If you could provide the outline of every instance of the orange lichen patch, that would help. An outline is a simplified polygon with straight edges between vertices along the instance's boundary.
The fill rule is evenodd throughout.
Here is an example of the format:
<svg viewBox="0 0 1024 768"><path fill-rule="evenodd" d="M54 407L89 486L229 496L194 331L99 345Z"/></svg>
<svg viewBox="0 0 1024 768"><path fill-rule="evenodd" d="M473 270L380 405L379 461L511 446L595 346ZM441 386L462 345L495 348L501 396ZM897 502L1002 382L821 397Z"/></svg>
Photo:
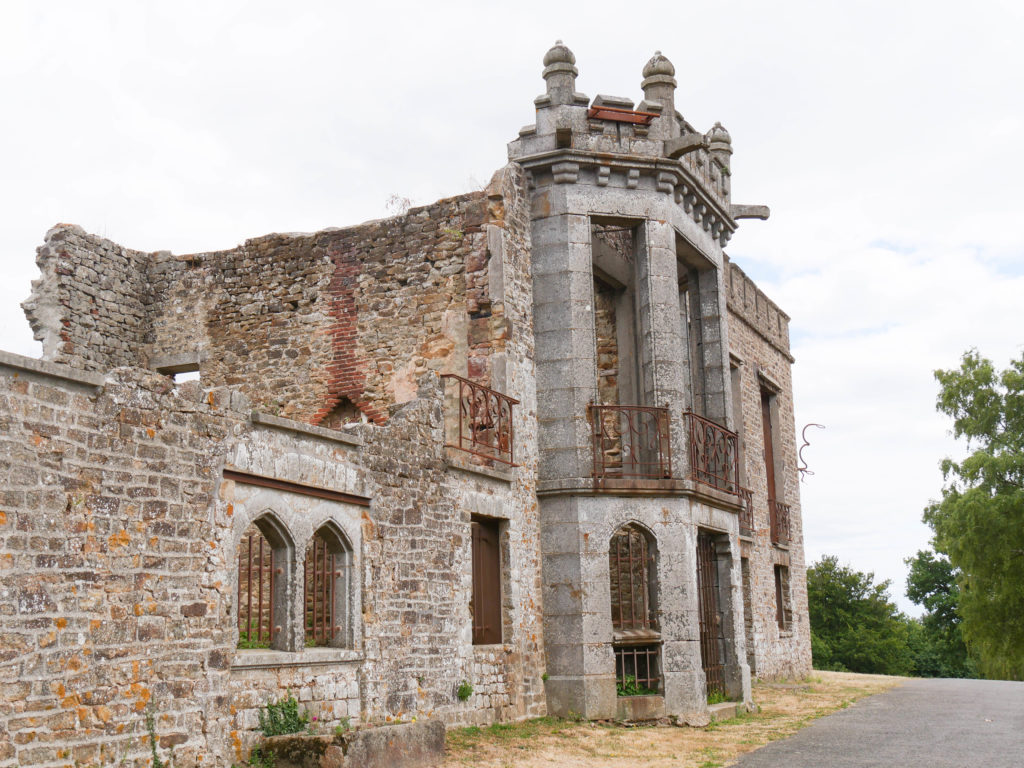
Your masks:
<svg viewBox="0 0 1024 768"><path fill-rule="evenodd" d="M44 636L39 639L39 647L44 648L48 647L56 641L57 635L57 631L51 631Z"/></svg>
<svg viewBox="0 0 1024 768"><path fill-rule="evenodd" d="M141 616L143 613L143 608L141 604L137 603L133 607L133 612L135 616Z"/></svg>
<svg viewBox="0 0 1024 768"><path fill-rule="evenodd" d="M145 707L152 695L150 690L138 683L133 683L129 689L129 694L138 698L135 706L137 710L141 711Z"/></svg>
<svg viewBox="0 0 1024 768"><path fill-rule="evenodd" d="M5 512L1 511L0 512L0 525L5 525L7 521L7 516Z"/></svg>
<svg viewBox="0 0 1024 768"><path fill-rule="evenodd" d="M94 631L98 629L102 626L102 620L98 619L91 619L90 622L90 631Z"/></svg>
<svg viewBox="0 0 1024 768"><path fill-rule="evenodd" d="M76 655L69 659L66 666L66 670L73 672L77 671L83 668L84 664L79 656Z"/></svg>
<svg viewBox="0 0 1024 768"><path fill-rule="evenodd" d="M106 705L98 705L93 708L94 716L101 722L105 724L111 720L112 716L111 710Z"/></svg>
<svg viewBox="0 0 1024 768"><path fill-rule="evenodd" d="M230 737L235 753L237 761L242 761L242 745L238 733L235 729L230 732Z"/></svg>
<svg viewBox="0 0 1024 768"><path fill-rule="evenodd" d="M73 694L62 699L61 703L61 707L65 709L77 709L80 704L80 697Z"/></svg>
<svg viewBox="0 0 1024 768"><path fill-rule="evenodd" d="M54 623L55 623L58 629L65 629L68 623L67 618L61 617L54 619Z"/></svg>
<svg viewBox="0 0 1024 768"><path fill-rule="evenodd" d="M108 542L111 549L115 549L119 547L124 547L129 545L131 540L127 530L123 529L121 531L109 537Z"/></svg>
<svg viewBox="0 0 1024 768"><path fill-rule="evenodd" d="M227 506L226 513L229 517L233 515L233 504L229 503ZM0 524L2 524L2 520L0 520Z"/></svg>
<svg viewBox="0 0 1024 768"><path fill-rule="evenodd" d="M147 428L146 431L148 437L153 438L155 435L155 430L151 428Z"/></svg>

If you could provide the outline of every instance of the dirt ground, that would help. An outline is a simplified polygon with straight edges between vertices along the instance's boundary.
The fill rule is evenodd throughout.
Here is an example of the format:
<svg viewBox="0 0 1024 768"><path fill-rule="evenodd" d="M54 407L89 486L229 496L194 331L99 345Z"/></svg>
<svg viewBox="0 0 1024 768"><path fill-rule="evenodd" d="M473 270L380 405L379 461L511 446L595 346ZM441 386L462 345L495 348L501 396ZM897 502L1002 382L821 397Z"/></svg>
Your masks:
<svg viewBox="0 0 1024 768"><path fill-rule="evenodd" d="M483 768L547 768L553 765L564 768L633 768L637 766L685 768L717 768L731 764L741 755L799 730L816 718L845 707L859 699L900 684L906 678L817 671L806 680L781 683L755 683L752 695L760 710L702 728L678 727L670 725L632 727L603 723L584 723L551 718L542 718L481 728L452 729L448 734L444 768L478 767Z"/></svg>

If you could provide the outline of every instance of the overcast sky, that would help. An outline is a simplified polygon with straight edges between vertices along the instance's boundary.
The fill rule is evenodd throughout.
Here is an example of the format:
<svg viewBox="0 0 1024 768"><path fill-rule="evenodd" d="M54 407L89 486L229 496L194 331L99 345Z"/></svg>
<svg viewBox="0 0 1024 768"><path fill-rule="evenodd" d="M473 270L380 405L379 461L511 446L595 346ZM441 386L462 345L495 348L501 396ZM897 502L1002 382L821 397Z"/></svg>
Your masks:
<svg viewBox="0 0 1024 768"><path fill-rule="evenodd" d="M954 366L971 345L1002 365L1024 351L1024 4L1017 2L880 2L426 3L72 2L3 0L0 11L0 349L39 356L19 306L35 276L34 251L52 224L69 221L132 248L183 253L231 247L248 237L275 231L309 231L381 217L390 194L421 204L483 185L506 160L506 145L533 116L533 98L543 91L541 57L558 37L576 53L580 91L640 98L641 67L657 48L677 66L677 108L701 131L720 120L732 134L734 202L771 205L769 222L744 221L727 251L791 316L798 426L819 421L804 454L814 472L801 488L808 562L827 552L894 583L893 595L905 609L903 560L929 541L920 511L941 489L940 458L956 451L946 420L935 413L933 368Z"/></svg>

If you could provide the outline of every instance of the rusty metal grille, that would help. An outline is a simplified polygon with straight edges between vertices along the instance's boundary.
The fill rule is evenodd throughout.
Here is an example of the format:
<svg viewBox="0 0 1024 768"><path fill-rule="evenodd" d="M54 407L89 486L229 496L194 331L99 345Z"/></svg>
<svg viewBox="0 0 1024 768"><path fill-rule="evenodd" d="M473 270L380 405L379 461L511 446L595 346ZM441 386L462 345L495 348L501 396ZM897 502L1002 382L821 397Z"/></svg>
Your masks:
<svg viewBox="0 0 1024 768"><path fill-rule="evenodd" d="M650 597L650 572L653 562L647 538L642 531L630 525L620 529L612 536L609 553L610 571L611 610L613 629L617 631L644 629L657 629Z"/></svg>
<svg viewBox="0 0 1024 768"><path fill-rule="evenodd" d="M304 572L304 606L305 646L322 646L331 645L339 628L335 622L336 588L339 575L335 567L335 555L330 551L327 541L316 533L307 549Z"/></svg>
<svg viewBox="0 0 1024 768"><path fill-rule="evenodd" d="M450 446L479 456L514 466L514 440L512 416L513 408L519 401L497 391L453 374L443 374L441 378L446 382L454 382L457 388L458 408L458 423L456 442Z"/></svg>
<svg viewBox="0 0 1024 768"><path fill-rule="evenodd" d="M741 503L741 507L739 515L739 531L741 536L753 537L754 533L753 492L751 489L741 488L738 489Z"/></svg>
<svg viewBox="0 0 1024 768"><path fill-rule="evenodd" d="M791 509L789 505L770 498L769 502L771 538L773 544L789 544L791 539Z"/></svg>
<svg viewBox="0 0 1024 768"><path fill-rule="evenodd" d="M718 576L713 537L705 533L699 533L697 546L699 634L702 664L705 673L707 690L709 694L713 691L724 693L724 665L720 646L721 642L722 622L718 601Z"/></svg>
<svg viewBox="0 0 1024 768"><path fill-rule="evenodd" d="M672 477L672 463L668 408L614 405L590 405L588 409L593 431L593 475L596 485L603 479L622 477L659 479Z"/></svg>
<svg viewBox="0 0 1024 768"><path fill-rule="evenodd" d="M238 616L239 648L269 648L273 638L273 601L274 583L273 552L270 544L257 527L252 523L244 533L239 543L238 580Z"/></svg>
<svg viewBox="0 0 1024 768"><path fill-rule="evenodd" d="M724 427L691 411L684 413L688 424L689 437L690 471L695 480L716 489L737 495L739 489L738 436Z"/></svg>
<svg viewBox="0 0 1024 768"><path fill-rule="evenodd" d="M647 695L660 693L661 682L658 645L645 645L641 646L618 646L614 648L616 672L616 684L618 695Z"/></svg>

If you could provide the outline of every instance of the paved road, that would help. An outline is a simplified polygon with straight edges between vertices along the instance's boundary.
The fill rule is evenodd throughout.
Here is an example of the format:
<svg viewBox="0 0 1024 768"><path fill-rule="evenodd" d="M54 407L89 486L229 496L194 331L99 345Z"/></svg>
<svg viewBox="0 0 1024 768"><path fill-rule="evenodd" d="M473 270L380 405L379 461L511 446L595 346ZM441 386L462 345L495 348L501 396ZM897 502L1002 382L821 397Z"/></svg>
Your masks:
<svg viewBox="0 0 1024 768"><path fill-rule="evenodd" d="M745 756L736 763L736 768L863 768L870 766L944 768L1024 768L1024 682L944 680L913 680L889 691L861 700L847 709L823 718L789 738L775 742Z"/></svg>

